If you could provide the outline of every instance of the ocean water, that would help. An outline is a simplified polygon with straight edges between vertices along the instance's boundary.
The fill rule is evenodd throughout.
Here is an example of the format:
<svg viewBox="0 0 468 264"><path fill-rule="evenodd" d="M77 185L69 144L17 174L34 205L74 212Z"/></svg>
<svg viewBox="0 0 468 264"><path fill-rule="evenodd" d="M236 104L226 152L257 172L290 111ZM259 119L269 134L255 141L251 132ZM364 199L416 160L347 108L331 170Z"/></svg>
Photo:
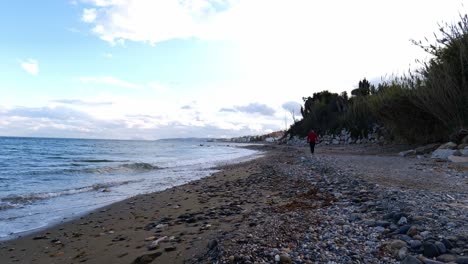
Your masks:
<svg viewBox="0 0 468 264"><path fill-rule="evenodd" d="M207 176L214 172L213 167L217 165L255 157L259 152L238 147L234 144L209 142L198 140L127 141L119 140L98 140L0 137L0 240L7 240L24 233L46 227L64 220L73 218L95 209L124 199L139 194L162 190Z"/></svg>

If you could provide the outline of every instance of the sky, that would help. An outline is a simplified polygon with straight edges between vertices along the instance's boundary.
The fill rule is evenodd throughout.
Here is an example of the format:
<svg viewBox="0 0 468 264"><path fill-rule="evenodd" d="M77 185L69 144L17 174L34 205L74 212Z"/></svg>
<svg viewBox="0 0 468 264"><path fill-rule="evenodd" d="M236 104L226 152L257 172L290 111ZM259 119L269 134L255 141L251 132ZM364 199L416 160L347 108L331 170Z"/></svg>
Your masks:
<svg viewBox="0 0 468 264"><path fill-rule="evenodd" d="M375 83L389 76L402 74L418 66L417 59L428 60L428 55L410 41L431 39L439 24L457 22L460 13L466 14L462 1L448 0L433 1L423 0L402 1L348 0L326 1L300 0L21 0L10 1L0 0L0 136L60 137L124 139L149 139L188 137L228 137L262 134L284 129L292 123L293 115L298 118L302 98L324 90L335 92L350 91L365 77Z"/></svg>

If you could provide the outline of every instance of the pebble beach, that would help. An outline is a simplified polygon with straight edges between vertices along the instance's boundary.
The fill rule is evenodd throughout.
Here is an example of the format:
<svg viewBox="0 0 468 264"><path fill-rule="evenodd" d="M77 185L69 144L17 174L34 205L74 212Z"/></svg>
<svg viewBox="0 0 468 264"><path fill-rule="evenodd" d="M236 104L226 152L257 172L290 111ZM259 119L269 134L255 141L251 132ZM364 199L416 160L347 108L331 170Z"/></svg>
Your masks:
<svg viewBox="0 0 468 264"><path fill-rule="evenodd" d="M249 146L264 152L264 156L250 161L221 167L219 172L204 178L160 192L141 195L104 207L82 217L33 234L0 243L0 263L330 263L468 263L468 167L433 161L425 157L411 158L398 156L399 148L375 146L319 146L313 156L306 147L278 145Z"/></svg>

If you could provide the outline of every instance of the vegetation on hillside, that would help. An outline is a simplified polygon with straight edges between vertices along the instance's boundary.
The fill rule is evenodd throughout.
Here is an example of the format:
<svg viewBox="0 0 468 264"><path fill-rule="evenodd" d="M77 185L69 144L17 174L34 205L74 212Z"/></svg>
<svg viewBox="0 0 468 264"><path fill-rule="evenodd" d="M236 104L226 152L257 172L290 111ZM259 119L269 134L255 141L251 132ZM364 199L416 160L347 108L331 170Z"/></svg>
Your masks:
<svg viewBox="0 0 468 264"><path fill-rule="evenodd" d="M312 127L320 134L331 133L336 133L343 128L349 130L354 137L364 137L375 125L384 126L390 138L406 141L410 143L425 143L449 140L460 140L459 131L468 128L468 15L460 16L460 22L451 25L447 24L440 28L434 44L413 41L433 57L427 62L422 62L420 68L402 77L394 77L390 80L381 83L376 87L364 79L360 81L357 88L351 91L350 98L345 91L341 94L324 91L303 98L305 104L301 109L302 119L295 122L288 130L289 135L305 136Z"/></svg>

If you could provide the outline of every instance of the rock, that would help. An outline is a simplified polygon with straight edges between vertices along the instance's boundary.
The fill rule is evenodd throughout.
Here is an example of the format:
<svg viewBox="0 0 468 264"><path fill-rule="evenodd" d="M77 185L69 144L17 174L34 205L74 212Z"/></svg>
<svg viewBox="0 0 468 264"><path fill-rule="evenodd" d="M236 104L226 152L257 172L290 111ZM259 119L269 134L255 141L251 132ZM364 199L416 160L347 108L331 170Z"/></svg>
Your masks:
<svg viewBox="0 0 468 264"><path fill-rule="evenodd" d="M405 248L406 248L406 242L398 239L394 239L396 240L389 241L388 245L387 243L387 248L391 253L394 257L398 257L399 255L400 249Z"/></svg>
<svg viewBox="0 0 468 264"><path fill-rule="evenodd" d="M438 241L434 243L437 248L439 253L442 254L446 253L447 250L446 249L445 245L441 242Z"/></svg>
<svg viewBox="0 0 468 264"><path fill-rule="evenodd" d="M409 156L413 156L416 155L417 152L414 150L409 150L405 151L399 152L399 156L405 157Z"/></svg>
<svg viewBox="0 0 468 264"><path fill-rule="evenodd" d="M377 226L376 228L375 226L375 231L379 233L381 233L385 232L386 229L385 228L381 226Z"/></svg>
<svg viewBox="0 0 468 264"><path fill-rule="evenodd" d="M411 226L407 232L407 235L412 237L418 234L418 230L416 226Z"/></svg>
<svg viewBox="0 0 468 264"><path fill-rule="evenodd" d="M360 215L361 214L356 213L352 213L349 217L349 220L353 222L356 221L360 220L362 219Z"/></svg>
<svg viewBox="0 0 468 264"><path fill-rule="evenodd" d="M45 236L37 236L33 237L33 240L37 240L48 239L48 237L44 235Z"/></svg>
<svg viewBox="0 0 468 264"><path fill-rule="evenodd" d="M154 250L159 248L159 243L164 240L167 239L167 236L164 236L160 238L151 242L148 246L148 250Z"/></svg>
<svg viewBox="0 0 468 264"><path fill-rule="evenodd" d="M398 222L399 225L403 225L408 223L407 218L405 217L401 217Z"/></svg>
<svg viewBox="0 0 468 264"><path fill-rule="evenodd" d="M453 248L453 244L447 239L443 238L441 242L445 245L446 249L450 249Z"/></svg>
<svg viewBox="0 0 468 264"><path fill-rule="evenodd" d="M422 262L415 257L413 256L408 255L410 256L406 256L401 263L402 264L423 264L423 262Z"/></svg>
<svg viewBox="0 0 468 264"><path fill-rule="evenodd" d="M422 242L418 240L413 240L409 241L409 244L412 249L418 249L422 246Z"/></svg>
<svg viewBox="0 0 468 264"><path fill-rule="evenodd" d="M468 144L468 135L466 136L464 136L461 141L462 144Z"/></svg>
<svg viewBox="0 0 468 264"><path fill-rule="evenodd" d="M447 159L452 162L457 163L468 163L468 156L460 156L450 155Z"/></svg>
<svg viewBox="0 0 468 264"><path fill-rule="evenodd" d="M436 245L430 242L424 242L423 245L423 255L430 258L436 257L440 254Z"/></svg>
<svg viewBox="0 0 468 264"><path fill-rule="evenodd" d="M279 255L275 255L274 260L275 258L275 262L279 262L280 260L280 256Z"/></svg>
<svg viewBox="0 0 468 264"><path fill-rule="evenodd" d="M424 231L419 234L424 238L427 238L430 234L430 232L428 231Z"/></svg>
<svg viewBox="0 0 468 264"><path fill-rule="evenodd" d="M390 226L391 223L390 222L381 220L382 221L376 221L376 224L377 226L386 227Z"/></svg>
<svg viewBox="0 0 468 264"><path fill-rule="evenodd" d="M455 261L455 263L460 264L468 264L468 256L459 256Z"/></svg>
<svg viewBox="0 0 468 264"><path fill-rule="evenodd" d="M457 150L447 149L437 149L432 153L431 158L433 159L448 160L448 157L452 155L457 152Z"/></svg>
<svg viewBox="0 0 468 264"><path fill-rule="evenodd" d="M407 234L407 233L410 229L412 226L410 225L403 225L405 226L401 226L399 229L399 233L402 234Z"/></svg>
<svg viewBox="0 0 468 264"><path fill-rule="evenodd" d="M423 259L424 264L445 264L442 262L438 261L425 258L420 258Z"/></svg>
<svg viewBox="0 0 468 264"><path fill-rule="evenodd" d="M279 257L279 263L292 263L292 261L290 257L288 256L290 255L285 254L281 254Z"/></svg>
<svg viewBox="0 0 468 264"><path fill-rule="evenodd" d="M437 149L440 145L441 144L427 144L429 145L422 146L415 149L416 154L427 154L432 152Z"/></svg>
<svg viewBox="0 0 468 264"><path fill-rule="evenodd" d="M165 247L164 250L164 251L169 252L177 250L176 249L176 247L174 246L167 246L169 247Z"/></svg>
<svg viewBox="0 0 468 264"><path fill-rule="evenodd" d="M398 259L402 260L407 256L408 250L406 247L402 247L398 252Z"/></svg>
<svg viewBox="0 0 468 264"><path fill-rule="evenodd" d="M216 247L218 244L217 240L211 240L208 244L208 249L210 250Z"/></svg>
<svg viewBox="0 0 468 264"><path fill-rule="evenodd" d="M407 243L409 243L409 241L413 240L410 236L403 234L402 235L398 235L397 238L406 242Z"/></svg>
<svg viewBox="0 0 468 264"><path fill-rule="evenodd" d="M468 156L468 146L466 146L462 149L459 149L459 151L462 157L463 156L465 157Z"/></svg>
<svg viewBox="0 0 468 264"><path fill-rule="evenodd" d="M450 262L454 262L457 258L457 256L456 255L448 254L444 254L442 255L441 255L436 258L437 260L445 263Z"/></svg>
<svg viewBox="0 0 468 264"><path fill-rule="evenodd" d="M132 263L133 264L147 264L153 262L154 259L162 255L162 252L156 252L152 254L148 254L137 257Z"/></svg>
<svg viewBox="0 0 468 264"><path fill-rule="evenodd" d="M448 142L444 144L439 147L438 149L450 149L452 150L457 148L457 144L453 142Z"/></svg>

